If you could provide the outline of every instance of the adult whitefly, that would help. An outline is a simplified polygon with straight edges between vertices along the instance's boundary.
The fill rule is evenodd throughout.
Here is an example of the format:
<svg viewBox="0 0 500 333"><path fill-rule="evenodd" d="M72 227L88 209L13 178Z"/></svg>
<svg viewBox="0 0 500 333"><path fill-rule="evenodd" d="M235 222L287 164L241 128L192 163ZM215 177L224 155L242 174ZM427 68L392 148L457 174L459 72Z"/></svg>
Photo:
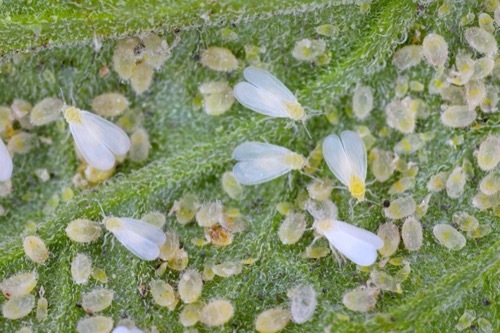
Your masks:
<svg viewBox="0 0 500 333"><path fill-rule="evenodd" d="M357 265L364 266L369 266L373 264L377 257L377 250L383 247L384 243L378 236L371 232L355 226L338 220L326 219L327 220L316 221L313 226L316 231L321 235L327 238L330 244L342 254Z"/></svg>
<svg viewBox="0 0 500 333"><path fill-rule="evenodd" d="M307 116L303 108L294 95L285 85L270 73L268 71L254 67L247 67L244 71L244 77L249 82L240 82L234 88L234 96L241 104L250 109L261 114L272 117L287 118L294 120L305 120Z"/></svg>
<svg viewBox="0 0 500 333"><path fill-rule="evenodd" d="M343 131L340 138L336 135L332 134L325 138L323 142L323 155L326 162L332 172L342 184L346 186L353 197L359 201L363 201L365 196L366 186L365 182L367 169L367 157L366 148L362 139L356 132L348 131Z"/></svg>
<svg viewBox="0 0 500 333"><path fill-rule="evenodd" d="M305 158L301 155L291 151L286 148L266 143L256 142L245 142L237 147L233 152L233 156L238 162L233 168L233 174L235 178L240 184L247 185L255 185L272 180L293 170L300 170L305 166L306 162Z"/></svg>
<svg viewBox="0 0 500 333"><path fill-rule="evenodd" d="M162 230L154 225L137 219L127 218L107 217L103 221L107 230L111 232L127 249L143 260L155 260L160 255L160 247L166 242L166 237Z"/></svg>
<svg viewBox="0 0 500 333"><path fill-rule="evenodd" d="M125 155L130 148L130 141L127 135L119 127L108 121L96 115L89 112L80 110L74 107L68 107L64 112L65 119L68 123L76 145L84 160L91 166L97 169L105 171L114 167L116 160L116 156Z"/></svg>
<svg viewBox="0 0 500 333"><path fill-rule="evenodd" d="M436 224L433 229L433 233L436 238L440 244L446 247L451 250L458 250L462 248L466 245L466 240L464 236L454 228L450 225L446 224Z"/></svg>
<svg viewBox="0 0 500 333"><path fill-rule="evenodd" d="M356 117L361 120L366 118L370 113L374 105L374 101L373 92L371 88L367 86L358 86L355 90L352 99L352 104L353 112Z"/></svg>
<svg viewBox="0 0 500 333"><path fill-rule="evenodd" d="M446 126L454 128L461 128L466 127L472 124L472 122L476 119L477 115L476 111L473 108L472 110L467 106L461 106L455 105L446 107L444 111L441 115L441 122Z"/></svg>
<svg viewBox="0 0 500 333"><path fill-rule="evenodd" d="M445 64L448 57L448 45L442 36L432 33L425 37L422 44L423 50L423 55L428 63L436 67L441 67Z"/></svg>
<svg viewBox="0 0 500 333"><path fill-rule="evenodd" d="M36 126L40 126L48 124L60 118L62 114L62 109L64 105L64 102L58 98L53 97L49 97L43 99L34 106L30 114L30 122Z"/></svg>
<svg viewBox="0 0 500 333"><path fill-rule="evenodd" d="M296 323L301 324L305 322L310 320L313 316L317 305L317 295L312 285L308 284L306 285L299 285L288 290L287 295L290 300L290 309L292 320Z"/></svg>
<svg viewBox="0 0 500 333"><path fill-rule="evenodd" d="M423 50L422 46L416 45L407 45L397 50L394 54L392 59L392 63L400 70L404 70L419 64L422 59L422 54Z"/></svg>
<svg viewBox="0 0 500 333"><path fill-rule="evenodd" d="M482 28L473 27L467 29L464 34L465 38L469 45L477 51L484 54L491 55L495 55L498 49L497 42L494 36L490 33Z"/></svg>
<svg viewBox="0 0 500 333"><path fill-rule="evenodd" d="M11 178L13 169L13 164L11 156L9 152L2 139L0 139L0 181L3 182Z"/></svg>

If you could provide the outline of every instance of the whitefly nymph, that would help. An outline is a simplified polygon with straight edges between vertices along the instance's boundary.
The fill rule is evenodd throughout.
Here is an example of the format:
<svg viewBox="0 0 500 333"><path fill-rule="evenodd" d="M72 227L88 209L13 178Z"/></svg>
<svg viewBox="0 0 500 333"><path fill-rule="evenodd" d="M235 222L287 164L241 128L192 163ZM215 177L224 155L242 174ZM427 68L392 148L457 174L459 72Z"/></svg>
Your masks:
<svg viewBox="0 0 500 333"><path fill-rule="evenodd" d="M357 133L350 131L344 131L340 138L336 135L332 134L325 138L323 142L323 154L326 162L330 169L343 185L347 186L352 196L359 201L364 201L366 186L365 181L367 170L367 157L366 148L362 139Z"/></svg>
<svg viewBox="0 0 500 333"><path fill-rule="evenodd" d="M0 138L0 181L5 181L11 178L13 169L13 166L12 159L8 150L2 140Z"/></svg>
<svg viewBox="0 0 500 333"><path fill-rule="evenodd" d="M307 117L303 108L294 95L285 85L270 73L268 71L254 67L247 67L244 71L244 77L249 82L240 82L234 88L234 96L244 106L254 111L270 117L287 118L294 120L299 120L304 121Z"/></svg>
<svg viewBox="0 0 500 333"><path fill-rule="evenodd" d="M293 152L286 148L266 143L256 142L245 142L237 147L233 152L233 156L238 162L233 168L233 173L234 177L240 184L247 185L254 185L269 181L285 174L293 170L301 170L306 164L306 159L300 154Z"/></svg>
<svg viewBox="0 0 500 333"><path fill-rule="evenodd" d="M80 110L74 107L67 107L64 112L64 116L69 125L69 127L79 151L87 163L96 169L104 171L112 169L115 164L115 156L125 155L130 148L130 140L124 131L114 124L94 114L87 111Z"/></svg>
<svg viewBox="0 0 500 333"><path fill-rule="evenodd" d="M321 235L325 236L333 247L350 260L356 264L362 266L369 266L373 264L377 257L377 250L382 248L384 244L383 240L373 233L345 222L340 221L333 219L325 219L323 220L318 220L314 222L314 229Z"/></svg>
<svg viewBox="0 0 500 333"><path fill-rule="evenodd" d="M115 237L130 251L143 260L153 260L157 259L160 253L160 248L166 241L166 237L161 229L154 225L137 219L127 218L107 217L103 221L107 230L114 234Z"/></svg>

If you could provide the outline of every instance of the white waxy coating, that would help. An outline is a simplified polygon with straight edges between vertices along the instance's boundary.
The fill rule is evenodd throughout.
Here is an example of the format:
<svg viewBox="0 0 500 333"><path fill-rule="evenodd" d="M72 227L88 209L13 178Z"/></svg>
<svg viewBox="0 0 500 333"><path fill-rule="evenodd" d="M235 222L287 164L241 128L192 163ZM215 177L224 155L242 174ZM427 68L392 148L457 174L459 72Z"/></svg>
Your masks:
<svg viewBox="0 0 500 333"><path fill-rule="evenodd" d="M494 169L500 161L500 135L489 135L480 145L479 149L477 153L477 160L479 167L483 170L488 171Z"/></svg>
<svg viewBox="0 0 500 333"><path fill-rule="evenodd" d="M456 128L462 128L470 125L476 119L477 115L476 111L472 109L472 110L467 106L458 106L448 106L445 110L441 115L441 120L443 124L449 127Z"/></svg>
<svg viewBox="0 0 500 333"><path fill-rule="evenodd" d="M306 222L305 215L301 213L289 213L286 217L280 226L278 233L280 239L283 244L293 244L299 241L303 234L306 228Z"/></svg>
<svg viewBox="0 0 500 333"><path fill-rule="evenodd" d="M414 45L407 45L396 51L393 56L392 63L400 70L404 70L419 64L422 59L422 50L423 52L422 46Z"/></svg>
<svg viewBox="0 0 500 333"><path fill-rule="evenodd" d="M353 311L360 312L366 312L372 309L376 304L378 295L380 291L378 288L366 288L364 289L356 289L346 293L343 297L342 301L345 306L349 309Z"/></svg>
<svg viewBox="0 0 500 333"><path fill-rule="evenodd" d="M200 313L200 321L207 326L211 327L224 325L226 323L233 317L234 313L234 307L229 301L225 300L214 300L209 303L203 307Z"/></svg>
<svg viewBox="0 0 500 333"><path fill-rule="evenodd" d="M297 42L294 47L292 51L292 56L296 59L302 61L314 61L318 57L325 53L326 47L326 42L321 39L312 40L308 39L304 39Z"/></svg>
<svg viewBox="0 0 500 333"><path fill-rule="evenodd" d="M486 95L486 86L482 80L470 80L465 86L465 95L469 109L474 109L482 102Z"/></svg>
<svg viewBox="0 0 500 333"><path fill-rule="evenodd" d="M388 222L380 225L377 235L384 241L384 246L378 250L381 255L385 257L389 257L394 254L397 250L400 242L400 236L398 227L392 222Z"/></svg>
<svg viewBox="0 0 500 333"><path fill-rule="evenodd" d="M179 319L181 323L184 327L187 327L195 325L200 319L201 315L201 311L204 305L202 302L196 302L188 304L183 308L183 309L179 315Z"/></svg>
<svg viewBox="0 0 500 333"><path fill-rule="evenodd" d="M477 51L484 54L491 55L496 55L498 46L495 38L492 34L485 30L477 27L473 27L467 29L464 34L465 38L469 45Z"/></svg>
<svg viewBox="0 0 500 333"><path fill-rule="evenodd" d="M293 170L297 170L303 168L306 162L304 157L285 148L267 143L255 142L245 142L237 147L233 152L233 156L238 162L233 168L233 174L235 178L240 184L247 185L255 185L272 180Z"/></svg>
<svg viewBox="0 0 500 333"><path fill-rule="evenodd" d="M92 314L93 313L101 311L105 309L111 305L113 298L114 293L110 290L102 288L100 288L85 294L82 299L82 306L85 311Z"/></svg>
<svg viewBox="0 0 500 333"><path fill-rule="evenodd" d="M314 226L315 230L321 235L325 236L333 247L334 247L341 253L356 264L362 266L370 266L376 261L377 255L377 250L383 247L384 243L378 236L371 232L344 222L336 220L324 220L322 221L315 221Z"/></svg>
<svg viewBox="0 0 500 333"><path fill-rule="evenodd" d="M63 112L68 123L76 145L83 158L90 166L103 171L109 170L114 167L116 160L115 156L125 155L130 150L130 140L124 131L114 124L96 115L86 111L83 111L73 107L69 107Z"/></svg>
<svg viewBox="0 0 500 333"><path fill-rule="evenodd" d="M92 272L92 262L89 256L81 253L73 258L71 265L71 272L73 280L78 284L83 284L87 283L90 276Z"/></svg>
<svg viewBox="0 0 500 333"><path fill-rule="evenodd" d="M444 65L448 57L448 45L442 36L432 33L425 37L422 44L423 48L423 54L428 63L436 67L440 67Z"/></svg>
<svg viewBox="0 0 500 333"><path fill-rule="evenodd" d="M49 258L49 253L42 239L37 236L26 236L23 241L23 247L26 255L34 262L38 264L42 264Z"/></svg>
<svg viewBox="0 0 500 333"><path fill-rule="evenodd" d="M156 226L140 220L129 218L125 218L108 217L104 221L107 230L113 233L118 240L130 251L143 260L155 260L160 255L160 248L166 241L166 237L162 230Z"/></svg>
<svg viewBox="0 0 500 333"><path fill-rule="evenodd" d="M350 131L343 131L340 138L332 134L325 138L323 142L323 155L326 162L330 169L343 185L347 186L351 195L359 201L363 201L366 188L365 182L367 169L367 157L366 148L362 139L357 133Z"/></svg>
<svg viewBox="0 0 500 333"><path fill-rule="evenodd" d="M416 121L417 114L415 110L409 108L402 102L397 100L393 100L387 105L385 110L387 118L386 120L389 127L394 128L402 133L407 134L414 132Z"/></svg>
<svg viewBox="0 0 500 333"><path fill-rule="evenodd" d="M24 132L20 132L11 137L7 145L8 151L12 154L24 154L28 153L31 149L35 147L35 145L37 138L35 134Z"/></svg>
<svg viewBox="0 0 500 333"><path fill-rule="evenodd" d="M127 98L121 94L112 92L113 93L105 93L95 97L92 101L92 107L93 111L102 116L111 117L117 116L123 113L129 104Z"/></svg>
<svg viewBox="0 0 500 333"><path fill-rule="evenodd" d="M260 313L257 317L255 324L255 329L260 333L273 333L278 332L284 329L288 324L290 320L290 310L282 308L273 308Z"/></svg>
<svg viewBox="0 0 500 333"><path fill-rule="evenodd" d="M479 223L477 219L469 214L465 212L457 212L453 214L452 219L453 223L457 224L461 230L466 231L472 231L476 229L479 225Z"/></svg>
<svg viewBox="0 0 500 333"><path fill-rule="evenodd" d="M391 186L388 191L388 194L397 194L402 193L413 187L415 183L415 179L412 177L402 177L394 183Z"/></svg>
<svg viewBox="0 0 500 333"><path fill-rule="evenodd" d="M78 219L71 221L68 225L65 230L68 237L72 240L81 243L88 243L92 242L96 240L100 237L101 233L101 229L100 225L96 222L85 219Z"/></svg>
<svg viewBox="0 0 500 333"><path fill-rule="evenodd" d="M199 90L203 97L203 108L205 112L209 115L216 116L223 114L229 110L233 104L235 99L232 88L228 84L226 81L212 81L200 85Z"/></svg>
<svg viewBox="0 0 500 333"><path fill-rule="evenodd" d="M220 47L211 46L201 52L200 57L200 62L205 66L211 69L218 71L229 72L234 70L238 66L238 62L236 58L230 50L226 48Z"/></svg>
<svg viewBox="0 0 500 333"><path fill-rule="evenodd" d="M352 102L353 112L356 117L361 120L366 118L370 113L373 108L374 101L373 92L371 88L367 86L358 86L355 90L353 95Z"/></svg>
<svg viewBox="0 0 500 333"><path fill-rule="evenodd" d="M234 96L241 104L250 109L261 114L272 117L289 118L295 120L305 120L306 114L297 99L290 91L287 87L270 73L268 71L254 67L247 67L244 72L245 79L249 82L240 82L234 88Z"/></svg>
<svg viewBox="0 0 500 333"><path fill-rule="evenodd" d="M391 202L389 207L384 208L384 213L386 217L393 219L401 219L411 215L415 212L416 207L416 203L412 196L408 196L404 197L401 197Z"/></svg>
<svg viewBox="0 0 500 333"><path fill-rule="evenodd" d="M316 293L312 285L299 285L289 290L288 290L287 294L290 300L290 309L292 320L296 323L300 324L305 322L309 320L313 317L317 304Z"/></svg>
<svg viewBox="0 0 500 333"><path fill-rule="evenodd" d="M465 170L461 167L456 167L450 174L446 182L446 189L447 193L450 198L459 198L463 194L465 187L467 176Z"/></svg>
<svg viewBox="0 0 500 333"><path fill-rule="evenodd" d="M62 109L64 105L64 102L58 98L53 97L49 97L43 99L34 106L30 114L30 123L36 126L40 126L48 124L60 118Z"/></svg>
<svg viewBox="0 0 500 333"><path fill-rule="evenodd" d="M221 202L210 202L202 205L196 214L196 220L200 226L205 227L209 227L217 224L221 222L223 212L223 208Z"/></svg>
<svg viewBox="0 0 500 333"><path fill-rule="evenodd" d="M490 75L492 73L495 66L495 61L490 57L486 56L484 57L476 60L474 64L474 73L472 77L472 79L483 79Z"/></svg>
<svg viewBox="0 0 500 333"><path fill-rule="evenodd" d="M423 140L419 134L408 134L395 145L394 150L397 154L411 154L417 151L425 145L425 141Z"/></svg>
<svg viewBox="0 0 500 333"><path fill-rule="evenodd" d="M131 85L134 91L138 95L140 95L149 89L153 81L153 77L154 73L152 66L145 62L141 62L143 63L139 63L133 68L132 73L130 80Z"/></svg>
<svg viewBox="0 0 500 333"><path fill-rule="evenodd" d="M241 273L243 268L243 264L239 261L227 261L220 264L214 265L212 267L213 274L223 277L228 277L240 274Z"/></svg>
<svg viewBox="0 0 500 333"><path fill-rule="evenodd" d="M423 240L423 236L422 225L418 220L413 217L408 217L405 221L402 227L401 233L404 244L407 250L411 251L415 251L419 250L422 245Z"/></svg>
<svg viewBox="0 0 500 333"><path fill-rule="evenodd" d="M227 171L222 175L222 179L221 180L222 186L226 194L233 199L238 200L242 199L244 193L243 192L243 188L239 182L238 184L238 182L231 171Z"/></svg>
<svg viewBox="0 0 500 333"><path fill-rule="evenodd" d="M338 209L332 201L328 199L323 201L309 200L305 201L304 207L313 217L315 221L330 219L336 220L338 217Z"/></svg>
<svg viewBox="0 0 500 333"><path fill-rule="evenodd" d="M0 283L0 289L4 295L8 298L28 294L34 289L37 283L36 274L33 272L22 272L11 276L7 278Z"/></svg>
<svg viewBox="0 0 500 333"><path fill-rule="evenodd" d="M144 128L140 128L133 132L130 138L130 142L129 159L134 162L138 162L138 163L146 161L148 157L151 146L148 134Z"/></svg>
<svg viewBox="0 0 500 333"><path fill-rule="evenodd" d="M200 298L202 291L203 283L202 278L200 273L195 270L188 270L182 274L179 281L178 288L179 296L181 300L185 303L192 303L196 301Z"/></svg>
<svg viewBox="0 0 500 333"><path fill-rule="evenodd" d="M317 179L310 183L307 188L310 199L311 198L315 200L322 201L328 200L330 196L333 189L333 185L331 181L328 179Z"/></svg>
<svg viewBox="0 0 500 333"><path fill-rule="evenodd" d="M448 179L449 173L450 172L446 172L442 171L431 177L427 184L427 189L432 192L438 192L446 188L446 180Z"/></svg>
<svg viewBox="0 0 500 333"><path fill-rule="evenodd" d="M19 319L24 317L30 313L33 309L35 305L35 297L30 294L23 295L12 297L7 301L3 304L2 311L4 317L8 319Z"/></svg>
<svg viewBox="0 0 500 333"><path fill-rule="evenodd" d="M168 307L169 309L173 309L177 303L177 299L174 290L171 285L161 280L155 280L150 283L150 288L151 294L155 303L159 305L164 307Z"/></svg>
<svg viewBox="0 0 500 333"><path fill-rule="evenodd" d="M394 154L390 151L381 150L377 148L373 148L370 152L368 159L370 162L371 170L376 179L380 182L384 182L388 180L392 175L394 171L394 164L392 163L394 159Z"/></svg>
<svg viewBox="0 0 500 333"><path fill-rule="evenodd" d="M90 317L82 319L78 323L76 329L78 333L110 333L113 328L113 321L111 318L102 316L93 316L95 317Z"/></svg>
<svg viewBox="0 0 500 333"><path fill-rule="evenodd" d="M140 46L140 40L134 37L132 38L126 38L119 40L114 50L113 57L113 65L114 69L118 74L122 80L127 80L131 78L132 72L136 65L136 60L138 60L138 55L135 54L134 50Z"/></svg>
<svg viewBox="0 0 500 333"><path fill-rule="evenodd" d="M466 245L466 240L464 236L454 228L447 224L439 224L434 226L433 231L434 235L439 243L451 250L458 250L462 248Z"/></svg>
<svg viewBox="0 0 500 333"><path fill-rule="evenodd" d="M481 192L489 196L495 194L500 191L500 170L495 170L490 172L481 180L480 184L480 188Z"/></svg>

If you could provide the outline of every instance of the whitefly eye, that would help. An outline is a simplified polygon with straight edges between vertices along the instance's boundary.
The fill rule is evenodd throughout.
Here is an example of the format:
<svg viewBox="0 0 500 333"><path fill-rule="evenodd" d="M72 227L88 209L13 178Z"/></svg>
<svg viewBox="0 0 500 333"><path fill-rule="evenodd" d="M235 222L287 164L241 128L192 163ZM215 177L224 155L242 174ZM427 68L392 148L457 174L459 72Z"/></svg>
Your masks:
<svg viewBox="0 0 500 333"><path fill-rule="evenodd" d="M287 118L294 120L305 120L307 116L303 108L296 98L285 85L270 73L268 71L254 67L247 67L244 72L244 77L249 82L240 82L234 88L234 97L244 106L254 111L270 117Z"/></svg>

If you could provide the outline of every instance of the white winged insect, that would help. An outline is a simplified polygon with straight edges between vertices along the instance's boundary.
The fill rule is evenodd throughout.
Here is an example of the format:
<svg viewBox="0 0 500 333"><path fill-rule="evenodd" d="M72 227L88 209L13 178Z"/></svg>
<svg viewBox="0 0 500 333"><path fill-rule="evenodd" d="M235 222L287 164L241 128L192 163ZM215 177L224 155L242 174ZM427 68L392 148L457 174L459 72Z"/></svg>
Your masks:
<svg viewBox="0 0 500 333"><path fill-rule="evenodd" d="M325 219L323 220L317 220L313 225L316 231L327 238L331 246L333 247L350 260L356 264L362 266L369 266L373 264L377 257L377 250L383 247L384 243L383 240L373 233L345 222L340 221L333 219Z"/></svg>
<svg viewBox="0 0 500 333"><path fill-rule="evenodd" d="M287 173L293 170L301 170L306 164L306 159L301 155L291 151L286 148L266 143L256 142L245 142L237 147L233 152L233 156L238 162L233 168L233 175L238 182L244 185L254 185L269 181Z"/></svg>
<svg viewBox="0 0 500 333"><path fill-rule="evenodd" d="M115 156L125 155L130 148L130 140L124 131L114 124L94 114L87 111L80 110L74 107L68 107L64 112L65 119L68 123L77 147L82 156L89 165L99 170L103 171L110 170L115 164Z"/></svg>
<svg viewBox="0 0 500 333"><path fill-rule="evenodd" d="M352 196L359 201L363 201L366 188L365 181L367 169L367 157L366 148L361 138L357 133L350 131L344 131L340 138L336 135L329 135L323 142L323 154L326 162L330 169L339 180L342 183L347 186Z"/></svg>
<svg viewBox="0 0 500 333"><path fill-rule="evenodd" d="M129 218L106 217L103 221L107 230L114 234L115 237L129 250L141 259L148 260L155 260L160 255L160 248L166 241L165 233L161 229L154 225L140 220Z"/></svg>
<svg viewBox="0 0 500 333"><path fill-rule="evenodd" d="M9 152L7 148L1 139L0 140L0 181L5 181L11 178L13 169L13 166L12 159Z"/></svg>
<svg viewBox="0 0 500 333"><path fill-rule="evenodd" d="M249 82L240 82L234 88L234 96L244 106L254 111L270 117L289 118L293 120L299 120L304 121L307 116L303 108L296 98L285 85L270 73L268 71L254 67L247 67L244 71L244 77Z"/></svg>

